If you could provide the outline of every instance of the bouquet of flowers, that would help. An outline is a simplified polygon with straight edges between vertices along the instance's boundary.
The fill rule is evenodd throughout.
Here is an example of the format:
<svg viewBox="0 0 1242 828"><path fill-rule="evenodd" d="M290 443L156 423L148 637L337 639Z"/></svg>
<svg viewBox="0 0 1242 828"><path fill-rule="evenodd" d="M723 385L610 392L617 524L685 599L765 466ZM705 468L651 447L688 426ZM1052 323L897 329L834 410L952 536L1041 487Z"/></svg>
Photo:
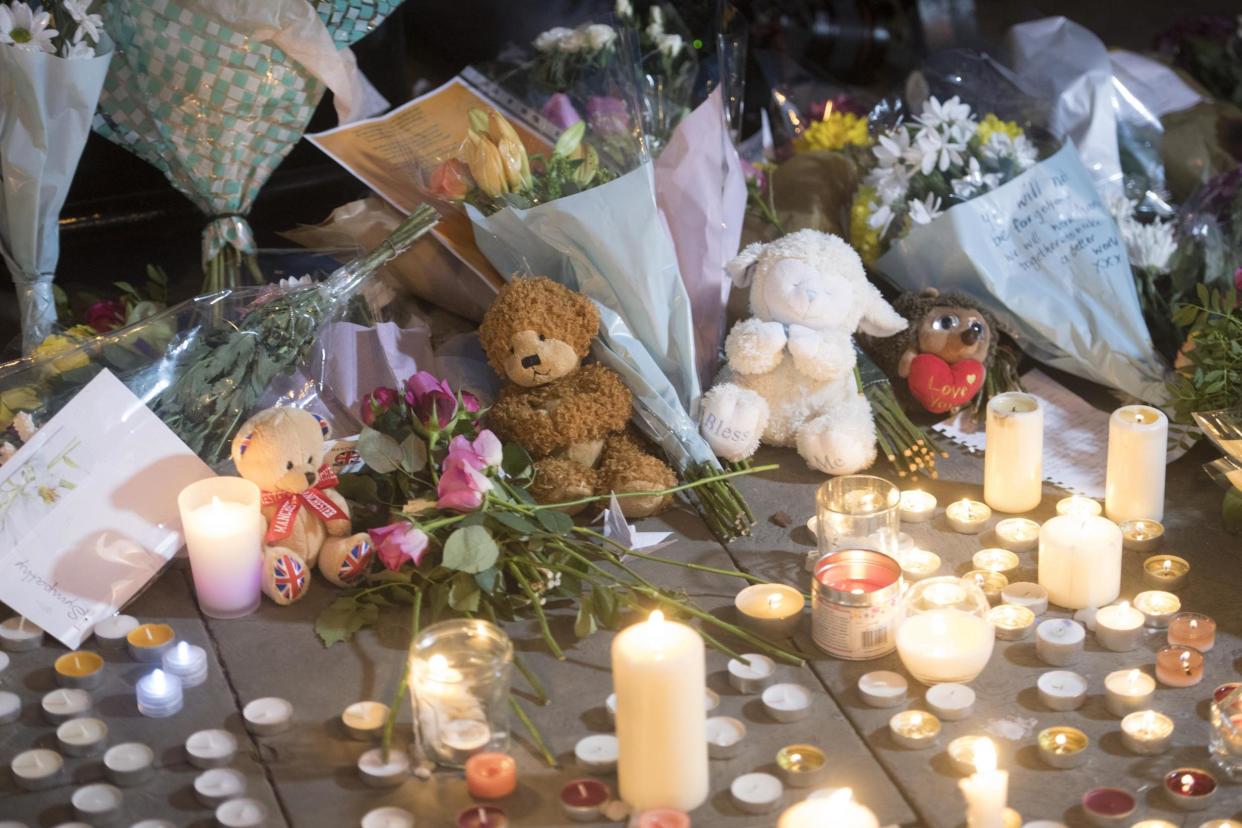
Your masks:
<svg viewBox="0 0 1242 828"><path fill-rule="evenodd" d="M50 333L56 321L53 280L59 254L59 217L86 140L112 55L112 45L104 31L100 15L91 10L92 0L63 0L32 5L22 1L0 2L0 253L16 285L22 325L23 353L29 353Z"/></svg>

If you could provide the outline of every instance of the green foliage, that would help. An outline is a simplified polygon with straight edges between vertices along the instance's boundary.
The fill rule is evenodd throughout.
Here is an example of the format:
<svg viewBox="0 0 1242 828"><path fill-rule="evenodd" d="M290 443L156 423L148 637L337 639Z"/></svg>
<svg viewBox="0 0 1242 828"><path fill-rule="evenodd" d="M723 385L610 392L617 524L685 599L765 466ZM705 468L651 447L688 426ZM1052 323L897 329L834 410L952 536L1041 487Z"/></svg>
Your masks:
<svg viewBox="0 0 1242 828"><path fill-rule="evenodd" d="M1227 290L1213 290L1201 284L1196 288L1197 302L1180 305L1173 314L1174 324L1188 330L1188 347L1183 351L1189 363L1177 370L1169 387L1176 421L1191 424L1193 412L1232 407L1242 402L1242 309L1238 304L1237 291L1231 287Z"/></svg>

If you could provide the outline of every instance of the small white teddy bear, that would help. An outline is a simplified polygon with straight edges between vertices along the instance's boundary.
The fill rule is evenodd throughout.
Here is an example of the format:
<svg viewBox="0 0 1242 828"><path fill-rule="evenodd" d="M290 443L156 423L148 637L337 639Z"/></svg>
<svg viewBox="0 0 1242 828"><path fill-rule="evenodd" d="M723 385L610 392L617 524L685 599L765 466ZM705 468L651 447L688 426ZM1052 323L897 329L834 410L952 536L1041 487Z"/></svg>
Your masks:
<svg viewBox="0 0 1242 828"><path fill-rule="evenodd" d="M735 324L725 343L727 365L702 402L701 433L719 457L733 462L752 456L761 441L776 446L794 446L812 468L834 475L853 473L868 467L876 457L874 425L870 406L858 388L854 374L856 358L852 337L857 330L880 338L895 335L908 325L868 280L858 253L839 237L813 230L800 230L768 244L751 244L726 266L736 285L750 288L751 317Z"/></svg>

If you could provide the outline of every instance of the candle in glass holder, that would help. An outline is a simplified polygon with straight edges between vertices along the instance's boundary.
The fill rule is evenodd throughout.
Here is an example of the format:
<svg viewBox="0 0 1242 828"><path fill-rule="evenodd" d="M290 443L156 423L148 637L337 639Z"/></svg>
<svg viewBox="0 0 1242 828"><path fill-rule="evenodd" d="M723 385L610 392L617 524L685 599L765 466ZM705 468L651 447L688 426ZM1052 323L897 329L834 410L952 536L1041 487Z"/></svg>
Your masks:
<svg viewBox="0 0 1242 828"><path fill-rule="evenodd" d="M493 752L474 753L466 762L465 771L468 793L476 799L498 799L506 797L515 791L517 786L517 772L516 761L508 754Z"/></svg>
<svg viewBox="0 0 1242 828"><path fill-rule="evenodd" d="M1089 743L1087 735L1077 728L1065 726L1045 728L1038 736L1039 754L1044 763L1053 768L1064 769L1076 767L1082 764L1086 757L1086 749Z"/></svg>
<svg viewBox="0 0 1242 828"><path fill-rule="evenodd" d="M1164 628L1168 626L1170 620L1180 609L1181 603L1177 596L1169 592L1154 590L1142 592L1135 596L1133 607L1144 614L1146 626L1154 628Z"/></svg>
<svg viewBox="0 0 1242 828"><path fill-rule="evenodd" d="M855 828L878 828L879 822L871 810L854 800L851 789L841 788L823 797L812 797L791 807L782 813L778 824L778 828Z"/></svg>
<svg viewBox="0 0 1242 828"><path fill-rule="evenodd" d="M987 618L988 602L982 592L973 582L950 577L923 580L911 587L903 599L903 612L896 636L896 648L903 664L914 677L925 684L949 682L966 683L974 680L987 664L995 645L995 633Z"/></svg>
<svg viewBox="0 0 1242 828"><path fill-rule="evenodd" d="M198 604L206 615L217 618L236 618L253 612L259 605L262 573L264 521L260 512L261 498L259 489L253 482L237 477L214 477L195 482L181 491L178 501Z"/></svg>
<svg viewBox="0 0 1242 828"><path fill-rule="evenodd" d="M792 587L780 584L754 584L740 591L735 598L735 605L743 625L763 636L777 639L788 638L796 632L805 603L803 594Z"/></svg>
<svg viewBox="0 0 1242 828"><path fill-rule="evenodd" d="M1004 519L998 522L994 529L997 543L1001 547L1017 553L1033 551L1038 547L1040 524L1027 518L1015 517Z"/></svg>
<svg viewBox="0 0 1242 828"><path fill-rule="evenodd" d="M1008 585L1002 591L1001 597L1002 603L1007 604L1026 607L1038 617L1048 610L1048 592L1041 585L1031 582L1016 582Z"/></svg>
<svg viewBox="0 0 1242 828"><path fill-rule="evenodd" d="M891 736L896 744L907 749L922 749L932 745L941 731L940 721L932 714L914 710L908 710L897 713L890 719L889 726Z"/></svg>
<svg viewBox="0 0 1242 828"><path fill-rule="evenodd" d="M1004 828L1008 785L1008 773L998 769L995 746L990 739L983 738L973 746L973 758L974 772L967 778L959 782L959 787L966 801L966 828Z"/></svg>
<svg viewBox="0 0 1242 828"><path fill-rule="evenodd" d="M1193 648L1202 653L1209 651L1213 648L1215 642L1216 624L1212 618L1199 613L1184 612L1174 615L1170 620L1168 630L1168 644L1173 645L1180 645Z"/></svg>
<svg viewBox="0 0 1242 828"><path fill-rule="evenodd" d="M1107 605L1116 599L1120 593L1122 560L1122 541L1120 529L1111 521L1102 517L1080 514L1069 514L1052 518L1041 526L1038 567L1038 582L1047 589L1052 603L1073 610Z"/></svg>
<svg viewBox="0 0 1242 828"><path fill-rule="evenodd" d="M1149 552L1154 550L1162 541L1164 534L1163 524L1156 520L1139 519L1123 521L1119 524L1123 535L1123 544L1125 549L1138 552Z"/></svg>
<svg viewBox="0 0 1242 828"><path fill-rule="evenodd" d="M1036 617L1031 610L1023 606L1007 604L1002 604L989 609L988 618L995 631L996 638L1002 640L1019 640L1028 636L1035 625Z"/></svg>
<svg viewBox="0 0 1242 828"><path fill-rule="evenodd" d="M963 499L950 504L945 511L946 518L952 528L957 532L963 534L978 534L982 532L991 516L991 510L985 503L967 499Z"/></svg>
<svg viewBox="0 0 1242 828"><path fill-rule="evenodd" d="M1170 645L1159 650L1156 655L1156 677L1164 685L1174 687L1186 687L1198 684L1203 678L1204 656L1198 650L1180 645Z"/></svg>
<svg viewBox="0 0 1242 828"><path fill-rule="evenodd" d="M1106 707L1116 716L1123 717L1133 712L1149 708L1157 684L1152 677L1137 669L1113 671L1105 677Z"/></svg>
<svg viewBox="0 0 1242 828"><path fill-rule="evenodd" d="M1103 508L1098 500L1080 495L1072 495L1061 499L1057 502L1056 509L1058 516L1072 515L1091 516L1098 516L1102 514Z"/></svg>
<svg viewBox="0 0 1242 828"><path fill-rule="evenodd" d="M1162 554L1147 558L1143 564L1143 577L1144 585L1155 589L1167 591L1175 591L1184 588L1189 578L1190 565L1184 558L1167 554Z"/></svg>
<svg viewBox="0 0 1242 828"><path fill-rule="evenodd" d="M1160 521L1163 517L1168 440L1168 419L1160 410L1147 405L1127 405L1115 410L1110 417L1106 486L1106 506L1108 517L1117 522L1141 519Z"/></svg>
<svg viewBox="0 0 1242 828"><path fill-rule="evenodd" d="M75 651L58 657L53 664L58 686L85 689L94 689L102 682L104 661L98 654L87 651Z"/></svg>
<svg viewBox="0 0 1242 828"><path fill-rule="evenodd" d="M1004 575L994 571L979 569L968 571L962 579L974 582L982 591L990 604L994 605L1000 602L1003 589L1009 584L1008 580Z"/></svg>
<svg viewBox="0 0 1242 828"><path fill-rule="evenodd" d="M1193 768L1179 768L1164 775L1164 789L1170 802L1178 809L1188 811L1197 811L1206 808L1214 799L1218 786L1214 777L1206 771Z"/></svg>
<svg viewBox="0 0 1242 828"><path fill-rule="evenodd" d="M941 558L934 553L919 547L915 547L898 555L898 560L904 580L908 582L914 582L935 575L941 567Z"/></svg>
<svg viewBox="0 0 1242 828"><path fill-rule="evenodd" d="M1132 712L1122 719L1121 724L1122 741L1125 747L1133 753L1140 755L1155 755L1165 752L1168 748L1174 729L1174 723L1169 717L1152 710Z"/></svg>
<svg viewBox="0 0 1242 828"><path fill-rule="evenodd" d="M785 784L790 787L797 788L813 787L823 781L828 769L826 754L814 745L804 744L794 744L783 747L777 754L776 762Z"/></svg>
<svg viewBox="0 0 1242 828"><path fill-rule="evenodd" d="M1018 556L1012 551L1002 548L985 548L975 553L972 557L972 564L974 569L998 573L1008 578L1012 576L1021 564Z"/></svg>
<svg viewBox="0 0 1242 828"><path fill-rule="evenodd" d="M1115 652L1127 652L1136 649L1141 640L1146 619L1143 613L1123 601L1121 604L1107 606L1100 609L1096 615L1095 635L1097 642L1106 649Z"/></svg>
<svg viewBox="0 0 1242 828"><path fill-rule="evenodd" d="M906 490L901 492L899 506L900 517L902 522L911 523L920 523L928 521L934 514L937 504L937 500L935 496L923 490Z"/></svg>
<svg viewBox="0 0 1242 828"><path fill-rule="evenodd" d="M986 443L984 463L984 499L991 508L1001 512L1018 513L1031 511L1039 505L1042 495L1042 458L1044 414L1038 398L1022 392L1010 392L997 395L988 400L986 418Z"/></svg>

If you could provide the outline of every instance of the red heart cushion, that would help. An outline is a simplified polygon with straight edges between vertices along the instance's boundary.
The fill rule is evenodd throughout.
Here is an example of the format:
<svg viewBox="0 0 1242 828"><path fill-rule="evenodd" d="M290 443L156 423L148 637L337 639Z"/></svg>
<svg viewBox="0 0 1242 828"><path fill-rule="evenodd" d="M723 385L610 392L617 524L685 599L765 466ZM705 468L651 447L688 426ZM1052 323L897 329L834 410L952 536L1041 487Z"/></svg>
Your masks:
<svg viewBox="0 0 1242 828"><path fill-rule="evenodd" d="M908 378L909 389L913 396L930 412L939 414L948 412L964 405L971 400L983 385L986 368L977 360L963 360L951 366L935 354L923 353L915 357L912 361Z"/></svg>

